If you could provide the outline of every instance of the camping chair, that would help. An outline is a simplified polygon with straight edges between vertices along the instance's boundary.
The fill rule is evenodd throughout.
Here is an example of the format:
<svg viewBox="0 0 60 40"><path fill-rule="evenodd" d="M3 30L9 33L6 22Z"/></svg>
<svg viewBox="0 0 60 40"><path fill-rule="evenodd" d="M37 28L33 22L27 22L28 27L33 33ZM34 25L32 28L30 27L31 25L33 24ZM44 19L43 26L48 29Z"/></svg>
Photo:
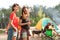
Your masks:
<svg viewBox="0 0 60 40"><path fill-rule="evenodd" d="M46 29L46 33L45 31L46 36L48 36L52 37L52 29Z"/></svg>
<svg viewBox="0 0 60 40"><path fill-rule="evenodd" d="M46 32L42 34L44 34L46 38L46 40L55 40L51 37L54 35L52 33L52 29L46 29Z"/></svg>

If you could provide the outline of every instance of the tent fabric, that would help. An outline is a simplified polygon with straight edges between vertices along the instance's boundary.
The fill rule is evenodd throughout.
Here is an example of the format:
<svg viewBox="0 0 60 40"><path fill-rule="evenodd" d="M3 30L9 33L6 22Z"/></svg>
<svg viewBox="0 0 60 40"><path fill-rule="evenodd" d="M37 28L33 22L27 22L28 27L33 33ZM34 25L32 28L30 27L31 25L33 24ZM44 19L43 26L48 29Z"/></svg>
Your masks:
<svg viewBox="0 0 60 40"><path fill-rule="evenodd" d="M60 25L57 26L58 30L55 31L58 33L60 33Z"/></svg>
<svg viewBox="0 0 60 40"><path fill-rule="evenodd" d="M60 25L59 25L57 27L60 31Z"/></svg>
<svg viewBox="0 0 60 40"><path fill-rule="evenodd" d="M48 23L52 23L52 21L48 18L43 18L42 25L43 30L44 28Z"/></svg>
<svg viewBox="0 0 60 40"><path fill-rule="evenodd" d="M44 28L48 23L52 23L53 24L55 29L58 30L57 25L49 18L44 18L40 19L36 25L36 28L39 30L44 29Z"/></svg>
<svg viewBox="0 0 60 40"><path fill-rule="evenodd" d="M39 21L38 22L36 25L36 28L39 30L43 29L42 28L42 19Z"/></svg>

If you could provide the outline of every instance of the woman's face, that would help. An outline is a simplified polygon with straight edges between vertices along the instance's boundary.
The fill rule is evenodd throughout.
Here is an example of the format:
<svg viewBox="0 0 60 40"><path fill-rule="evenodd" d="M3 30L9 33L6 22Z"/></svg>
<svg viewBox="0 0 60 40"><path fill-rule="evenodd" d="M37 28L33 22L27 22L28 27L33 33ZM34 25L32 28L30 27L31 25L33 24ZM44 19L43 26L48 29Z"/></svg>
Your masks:
<svg viewBox="0 0 60 40"><path fill-rule="evenodd" d="M29 12L27 8L25 8L24 11L25 14L28 14Z"/></svg>
<svg viewBox="0 0 60 40"><path fill-rule="evenodd" d="M19 12L19 6L16 5L14 8L15 11L18 12Z"/></svg>
<svg viewBox="0 0 60 40"><path fill-rule="evenodd" d="M23 14L23 15L26 20L29 16L29 12L27 8L25 8Z"/></svg>

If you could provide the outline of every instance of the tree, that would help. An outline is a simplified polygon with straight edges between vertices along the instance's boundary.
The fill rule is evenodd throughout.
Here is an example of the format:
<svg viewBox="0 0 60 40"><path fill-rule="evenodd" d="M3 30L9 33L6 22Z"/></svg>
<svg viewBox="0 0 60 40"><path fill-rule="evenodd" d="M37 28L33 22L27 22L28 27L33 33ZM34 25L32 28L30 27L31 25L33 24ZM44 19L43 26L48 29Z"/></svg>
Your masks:
<svg viewBox="0 0 60 40"><path fill-rule="evenodd" d="M55 9L57 9L60 13L60 4L56 6Z"/></svg>

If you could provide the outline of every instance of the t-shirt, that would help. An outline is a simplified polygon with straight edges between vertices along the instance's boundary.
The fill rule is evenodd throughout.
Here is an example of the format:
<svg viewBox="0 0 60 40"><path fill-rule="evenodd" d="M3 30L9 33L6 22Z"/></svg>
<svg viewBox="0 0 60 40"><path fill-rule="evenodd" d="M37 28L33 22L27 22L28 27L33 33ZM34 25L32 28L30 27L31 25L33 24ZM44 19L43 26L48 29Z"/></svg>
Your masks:
<svg viewBox="0 0 60 40"><path fill-rule="evenodd" d="M12 12L10 15L10 20L13 20L13 24L17 29L18 27L18 18L15 13Z"/></svg>
<svg viewBox="0 0 60 40"><path fill-rule="evenodd" d="M29 26L28 25L27 25L20 26L24 29L29 30ZM22 15L20 18L22 21L22 23L26 23L29 22L25 20L27 19L23 19Z"/></svg>

